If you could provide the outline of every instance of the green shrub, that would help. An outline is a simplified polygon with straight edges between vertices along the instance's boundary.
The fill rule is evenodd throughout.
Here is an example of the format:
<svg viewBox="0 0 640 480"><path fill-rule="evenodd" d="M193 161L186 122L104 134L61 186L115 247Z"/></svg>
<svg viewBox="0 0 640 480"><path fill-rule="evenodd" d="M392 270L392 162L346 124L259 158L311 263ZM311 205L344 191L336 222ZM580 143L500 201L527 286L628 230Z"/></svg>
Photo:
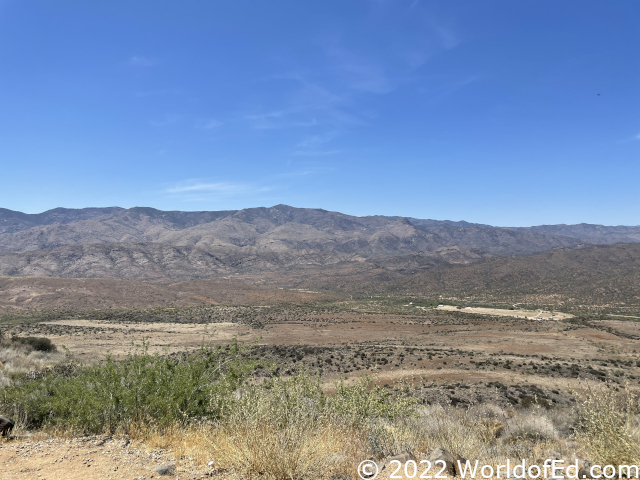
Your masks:
<svg viewBox="0 0 640 480"><path fill-rule="evenodd" d="M57 350L56 346L53 344L49 338L41 337L22 337L14 336L10 339L14 343L25 345L36 351L49 352L53 352Z"/></svg>
<svg viewBox="0 0 640 480"><path fill-rule="evenodd" d="M257 363L241 358L244 346L235 342L225 347L202 346L197 352L180 360L167 356L151 355L145 350L131 354L124 360L118 361L110 357L99 363L81 368L70 378L50 372L37 379L23 379L0 390L0 402L6 407L19 408L25 412L28 422L33 426L61 426L75 431L95 433L114 430L118 427L135 424L162 425L198 418L219 419L226 398L241 385L254 369Z"/></svg>
<svg viewBox="0 0 640 480"><path fill-rule="evenodd" d="M361 425L373 418L391 420L402 417L410 417L416 414L416 399L397 396L377 386L372 387L370 377L363 377L354 385L350 386L341 381L336 384L336 392L332 395L328 395L323 392L320 376L314 376L304 369L300 369L288 378L272 377L257 385L243 387L239 398L227 403L229 417L257 418L266 415L270 424L285 426L303 418L307 421L320 422L329 419L352 425Z"/></svg>

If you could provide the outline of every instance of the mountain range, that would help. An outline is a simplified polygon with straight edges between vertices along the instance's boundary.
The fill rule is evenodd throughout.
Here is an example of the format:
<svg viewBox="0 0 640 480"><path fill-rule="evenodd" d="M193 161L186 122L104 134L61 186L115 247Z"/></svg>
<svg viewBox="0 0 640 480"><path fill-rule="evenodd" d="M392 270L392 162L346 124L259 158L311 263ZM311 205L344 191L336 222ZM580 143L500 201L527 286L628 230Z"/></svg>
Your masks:
<svg viewBox="0 0 640 480"><path fill-rule="evenodd" d="M28 214L0 208L0 276L45 276L75 278L122 278L144 280L178 279L182 280L268 272L306 271L310 268L374 271L383 270L405 275L457 265L475 263L493 257L519 257L551 251L581 249L586 244L640 243L640 226L564 225L547 225L527 227L498 227L461 221L436 220L381 216L358 217L330 211L277 205L269 208L262 207L239 210L191 212L163 211L145 207L126 209L118 207L73 209L58 208L38 214Z"/></svg>

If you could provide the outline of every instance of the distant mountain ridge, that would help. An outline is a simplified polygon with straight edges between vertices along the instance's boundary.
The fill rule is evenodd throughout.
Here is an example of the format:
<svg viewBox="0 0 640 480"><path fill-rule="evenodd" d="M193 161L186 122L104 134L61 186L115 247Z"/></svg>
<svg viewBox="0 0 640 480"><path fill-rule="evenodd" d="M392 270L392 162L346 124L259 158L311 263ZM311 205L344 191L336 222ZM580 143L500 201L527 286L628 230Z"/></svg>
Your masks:
<svg viewBox="0 0 640 480"><path fill-rule="evenodd" d="M0 253L0 276L21 276L75 278L117 278L137 280L183 280L222 277L228 278L232 275L326 268L339 268L352 264L358 265L361 271L369 271L381 268L402 275L457 264L467 264L483 259L482 255L453 247L440 249L434 252L396 256L370 260L354 255L315 251L295 250L280 252L252 247L225 247L207 250L190 246L176 246L158 243L112 243L104 244L73 245L35 251Z"/></svg>
<svg viewBox="0 0 640 480"><path fill-rule="evenodd" d="M565 236L576 238L588 243L597 244L632 243L636 243L640 242L640 226L609 226L581 223L582 224L566 225L562 224L558 225L544 225L529 227L521 227L516 229L522 231L532 231L546 235Z"/></svg>
<svg viewBox="0 0 640 480"><path fill-rule="evenodd" d="M467 248L479 248L495 255L517 255L537 253L552 248L576 243L578 239L539 233L534 231L523 231L457 222L425 220L377 216L358 217L319 209L296 208L283 205L268 208L262 207L231 211L194 212L162 211L145 207L126 209L117 207L82 209L56 209L40 214L31 215L0 209L0 251L29 251L77 244L135 242L152 242L207 248L226 245L259 247L279 250L292 249L328 250L344 253L358 253L365 256L379 256L431 251L448 246L463 246Z"/></svg>
<svg viewBox="0 0 640 480"><path fill-rule="evenodd" d="M462 221L435 220L382 216L359 217L325 210L276 205L238 210L188 212L159 210L147 207L122 208L118 207L71 209L60 208L37 214L27 214L0 208L0 275L19 275L133 278L137 279L176 278L184 279L240 273L254 273L316 267L329 268L354 262L408 274L458 263L472 263L491 256L513 257L578 247L584 243L603 244L640 242L640 227L611 227L596 225L547 225L521 228L499 227Z"/></svg>

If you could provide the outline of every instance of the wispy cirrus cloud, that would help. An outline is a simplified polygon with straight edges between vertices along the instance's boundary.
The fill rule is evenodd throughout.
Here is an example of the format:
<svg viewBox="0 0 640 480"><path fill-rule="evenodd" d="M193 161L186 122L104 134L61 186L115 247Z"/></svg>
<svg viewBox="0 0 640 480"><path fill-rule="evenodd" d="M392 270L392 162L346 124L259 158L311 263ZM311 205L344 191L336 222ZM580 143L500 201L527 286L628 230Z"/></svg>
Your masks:
<svg viewBox="0 0 640 480"><path fill-rule="evenodd" d="M149 67L155 65L157 62L154 60L146 57L140 56L133 56L128 60L128 64L135 67Z"/></svg>
<svg viewBox="0 0 640 480"><path fill-rule="evenodd" d="M203 192L210 192L218 194L234 194L243 193L251 190L251 186L245 183L227 182L223 182L205 183L197 181L185 181L187 182L182 182L174 186L167 189L167 193Z"/></svg>
<svg viewBox="0 0 640 480"><path fill-rule="evenodd" d="M291 64L291 70L260 78L260 82L274 82L266 90L274 93L240 112L229 123L243 124L252 129L263 131L265 135L280 135L276 130L291 130L290 137L300 131L297 143L294 137L290 154L297 156L324 156L335 155L343 151L337 140L355 128L365 127L379 119L379 112L374 109L385 100L376 101L372 97L381 97L409 86L420 91L424 88L425 75L418 70L437 53L454 48L462 42L455 28L445 21L441 21L430 14L423 2L408 0L397 2L389 0L371 0L373 14L367 20L372 28L400 28L395 25L410 25L417 28L399 29L398 41L382 48L371 48L352 36L351 32L336 30L322 33L312 40L319 54L313 63L293 55L285 59ZM475 78L460 77L441 81L427 80L433 90L432 94L439 98L453 94L457 90L472 82Z"/></svg>
<svg viewBox="0 0 640 480"><path fill-rule="evenodd" d="M180 89L153 89L155 90L140 91L135 93L137 97L152 97L159 96L176 95L180 95L184 93L184 91Z"/></svg>
<svg viewBox="0 0 640 480"><path fill-rule="evenodd" d="M255 106L252 110L241 115L240 119L254 129L261 130L290 129L342 129L348 125L361 124L362 120L356 115L348 111L346 107L349 102L348 96L338 95L316 82L305 79L301 74L274 77L269 81L278 81L286 78L287 82L294 81L294 87L289 87L286 96L282 100L280 108L274 108L266 109L261 106Z"/></svg>
<svg viewBox="0 0 640 480"><path fill-rule="evenodd" d="M294 107L284 110L278 110L261 113L253 113L244 115L243 120L249 123L254 129L261 130L270 130L290 128L311 127L318 125L318 120L312 115L307 115L309 112L304 106Z"/></svg>
<svg viewBox="0 0 640 480"><path fill-rule="evenodd" d="M297 145L298 148L292 153L297 156L326 156L341 153L341 150L335 149L330 149L322 148L325 144L330 142L341 134L341 132L336 130L321 133L305 135Z"/></svg>
<svg viewBox="0 0 640 480"><path fill-rule="evenodd" d="M219 127L223 125L223 122L216 119L209 119L202 127L203 129L208 130L214 129Z"/></svg>
<svg viewBox="0 0 640 480"><path fill-rule="evenodd" d="M335 36L331 36L325 38L320 42L326 56L330 63L330 70L337 76L340 83L344 86L355 91L378 94L384 94L389 93L395 89L392 81L389 78L382 63L379 61L343 47L339 39Z"/></svg>
<svg viewBox="0 0 640 480"><path fill-rule="evenodd" d="M340 131L330 131L321 133L305 135L297 145L299 147L305 148L310 147L316 147L323 144L329 142L335 138L340 135Z"/></svg>
<svg viewBox="0 0 640 480"><path fill-rule="evenodd" d="M166 114L157 119L151 120L149 122L152 126L157 127L161 127L170 125L178 123L185 119L185 115L179 114Z"/></svg>
<svg viewBox="0 0 640 480"><path fill-rule="evenodd" d="M178 182L165 189L164 193L172 197L185 201L201 201L214 198L253 197L259 194L274 190L272 186L243 182L211 182L195 179Z"/></svg>
<svg viewBox="0 0 640 480"><path fill-rule="evenodd" d="M483 77L479 75L468 75L470 76L459 77L459 78L447 76L431 76L424 79L427 86L419 88L417 91L420 93L425 94L431 97L431 103L436 104L464 88L483 79Z"/></svg>
<svg viewBox="0 0 640 480"><path fill-rule="evenodd" d="M301 156L326 156L338 154L343 152L340 150L319 150L297 150L293 152L294 155Z"/></svg>

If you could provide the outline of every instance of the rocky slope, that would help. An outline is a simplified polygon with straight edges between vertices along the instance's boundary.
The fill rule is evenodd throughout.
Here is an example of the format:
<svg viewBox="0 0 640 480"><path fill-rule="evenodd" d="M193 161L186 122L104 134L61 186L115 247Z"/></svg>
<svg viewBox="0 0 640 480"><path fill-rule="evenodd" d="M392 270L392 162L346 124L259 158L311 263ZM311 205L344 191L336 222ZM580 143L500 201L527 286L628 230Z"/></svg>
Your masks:
<svg viewBox="0 0 640 480"><path fill-rule="evenodd" d="M341 268L345 265L356 264L361 269L383 268L403 274L459 263L468 263L482 259L483 255L454 247L440 249L436 251L368 260L357 255L313 250L291 250L277 251L252 247L213 247L206 249L189 246L177 246L158 243L129 243L75 245L25 252L0 252L0 276L18 276L80 278L115 278L148 280L209 278L233 275L311 269L323 267L330 268Z"/></svg>
<svg viewBox="0 0 640 480"><path fill-rule="evenodd" d="M429 225L414 223L405 218L358 217L317 209L301 209L280 205L270 208L255 208L236 211L208 212L165 212L147 208L120 209L116 208L50 211L35 216L0 210L0 251L24 252L70 245L101 243L148 242L208 249L225 246L243 247L248 246L275 251L298 250L328 251L374 257L433 251L443 247L454 246L471 249L480 249L487 253L507 256L537 253L553 248L578 243L576 239L565 236L554 236L531 231L522 231L474 225L453 225L445 222Z"/></svg>
<svg viewBox="0 0 640 480"><path fill-rule="evenodd" d="M510 257L531 255L567 248L576 248L586 241L608 244L621 239L626 242L640 241L640 227L608 227L593 225L562 225L521 228L502 228L472 223L383 216L358 217L319 209L293 208L283 204L268 208L252 208L240 210L192 212L164 211L143 207L125 209L117 207L76 209L56 209L32 215L0 208L0 275L25 276L54 276L72 278L183 279L266 272L305 271L315 268L334 269L338 272L382 272L383 276L406 275L460 263L471 263L492 256Z"/></svg>

